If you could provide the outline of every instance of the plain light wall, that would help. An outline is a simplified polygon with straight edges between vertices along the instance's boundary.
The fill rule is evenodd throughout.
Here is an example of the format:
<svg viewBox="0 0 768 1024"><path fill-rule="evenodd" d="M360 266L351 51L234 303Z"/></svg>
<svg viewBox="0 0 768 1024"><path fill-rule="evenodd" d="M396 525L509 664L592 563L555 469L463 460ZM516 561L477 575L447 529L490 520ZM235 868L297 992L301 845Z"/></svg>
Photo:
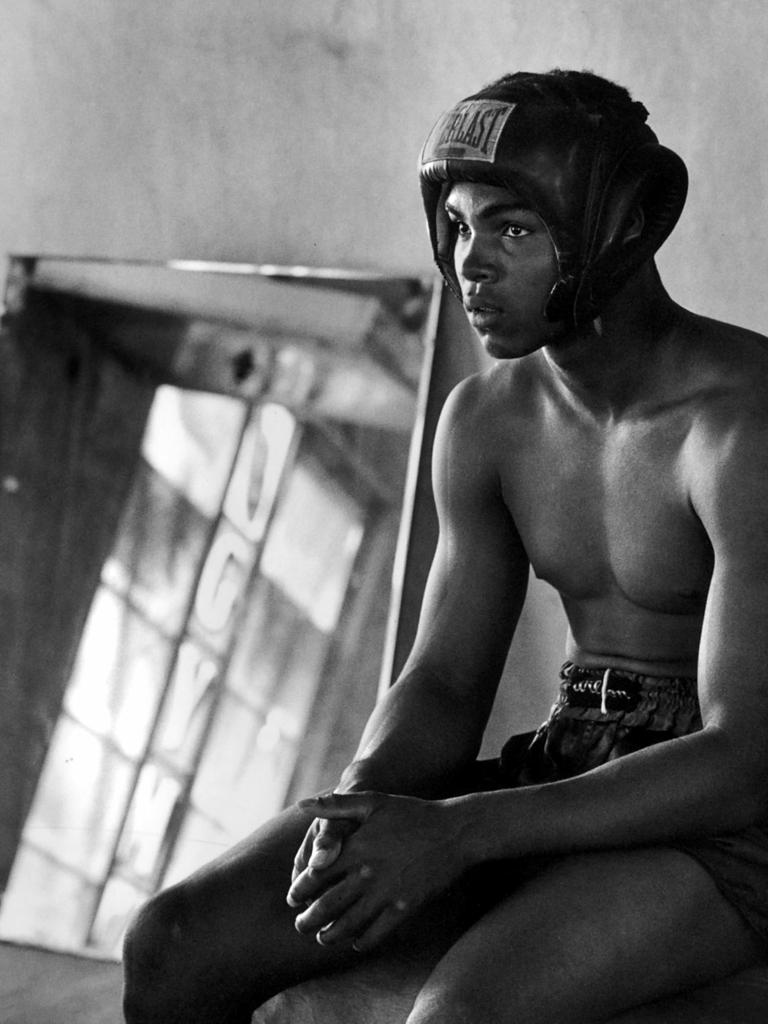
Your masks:
<svg viewBox="0 0 768 1024"><path fill-rule="evenodd" d="M0 53L0 110L4 144L0 178L0 250L122 257L194 257L416 271L430 267L414 172L421 141L441 110L502 72L520 68L587 67L625 83L646 105L660 137L685 157L692 173L691 195L680 226L661 252L660 264L674 295L687 306L761 330L768 325L761 215L768 190L768 138L763 128L768 82L762 71L768 46L768 16L761 0L251 0L4 0Z"/></svg>
<svg viewBox="0 0 768 1024"><path fill-rule="evenodd" d="M418 151L428 129L444 108L506 70L585 67L624 83L650 109L653 128L689 165L692 189L681 223L660 253L659 266L673 296L692 309L762 331L768 329L763 217L768 191L768 137L763 127L768 81L762 71L768 46L768 18L763 0L166 0L4 0L0 53L0 109L5 147L0 170L0 251L130 258L201 258L424 273L431 267L415 174ZM522 661L557 660L561 629L553 594L537 588L519 639ZM549 698L524 706L522 725L534 723Z"/></svg>

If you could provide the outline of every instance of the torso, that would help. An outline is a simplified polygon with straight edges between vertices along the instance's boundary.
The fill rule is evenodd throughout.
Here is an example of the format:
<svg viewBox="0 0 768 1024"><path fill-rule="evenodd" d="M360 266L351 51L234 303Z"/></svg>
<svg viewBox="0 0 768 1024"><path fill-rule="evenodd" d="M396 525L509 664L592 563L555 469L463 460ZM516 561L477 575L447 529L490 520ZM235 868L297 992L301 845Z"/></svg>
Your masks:
<svg viewBox="0 0 768 1024"><path fill-rule="evenodd" d="M710 540L695 511L692 493L698 476L715 470L705 464L709 453L717 460L711 440L727 428L728 415L740 416L746 401L754 402L754 380L768 378L768 350L757 336L693 317L697 329L678 344L698 345L697 359L691 349L679 366L696 367L695 375L680 372L678 381L668 380L654 404L639 404L617 419L600 420L562 399L540 353L492 371L490 395L495 408L493 437L502 492L536 575L559 590L570 626L567 657L582 664L612 666L661 675L695 675L698 647L714 555ZM736 334L724 344L718 329Z"/></svg>

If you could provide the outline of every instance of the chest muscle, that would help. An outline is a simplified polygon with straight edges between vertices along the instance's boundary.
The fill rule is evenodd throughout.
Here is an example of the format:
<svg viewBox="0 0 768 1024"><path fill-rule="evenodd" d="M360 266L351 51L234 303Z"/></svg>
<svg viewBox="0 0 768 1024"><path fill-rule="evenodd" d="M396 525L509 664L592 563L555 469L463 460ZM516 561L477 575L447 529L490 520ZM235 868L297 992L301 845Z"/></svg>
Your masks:
<svg viewBox="0 0 768 1024"><path fill-rule="evenodd" d="M608 598L617 592L633 604L653 611L687 613L702 607L713 565L708 539L687 500L683 445L661 429L638 428L615 433L609 440L561 432L538 438L528 451L504 461L502 473L504 494L536 574L549 582L565 596L577 600Z"/></svg>

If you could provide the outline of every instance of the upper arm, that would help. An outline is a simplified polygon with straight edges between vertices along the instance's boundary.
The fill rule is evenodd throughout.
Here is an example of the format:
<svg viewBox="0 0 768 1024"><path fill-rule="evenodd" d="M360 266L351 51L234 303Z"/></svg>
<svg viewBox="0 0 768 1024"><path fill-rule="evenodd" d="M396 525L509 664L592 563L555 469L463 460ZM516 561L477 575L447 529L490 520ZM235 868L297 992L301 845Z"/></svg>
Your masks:
<svg viewBox="0 0 768 1024"><path fill-rule="evenodd" d="M470 378L453 391L442 413L433 452L433 486L439 521L439 538L426 589L417 635L409 664L419 663L457 691L471 692L476 697L485 694L489 709L525 595L528 576L528 559L502 496L498 468L498 452L493 444L487 406L484 402L482 378Z"/></svg>
<svg viewBox="0 0 768 1024"><path fill-rule="evenodd" d="M746 417L744 422L718 436L708 438L709 444L701 448L694 497L695 509L709 537L714 553L714 564L705 611L699 656L699 687L704 721L727 732L747 764L768 775L768 418L760 415Z"/></svg>

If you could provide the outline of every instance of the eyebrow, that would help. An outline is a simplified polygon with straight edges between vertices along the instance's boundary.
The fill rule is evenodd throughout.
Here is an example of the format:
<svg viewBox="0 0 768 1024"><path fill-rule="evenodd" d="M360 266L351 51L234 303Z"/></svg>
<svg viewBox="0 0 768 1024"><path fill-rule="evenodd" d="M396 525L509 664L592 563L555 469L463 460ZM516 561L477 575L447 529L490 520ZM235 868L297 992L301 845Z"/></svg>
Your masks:
<svg viewBox="0 0 768 1024"><path fill-rule="evenodd" d="M533 211L520 200L513 199L501 201L492 201L480 206L477 211L477 215L480 219L489 220L499 215L514 213L529 213ZM446 211L460 219L463 215L463 211L456 205L447 200L444 207Z"/></svg>

